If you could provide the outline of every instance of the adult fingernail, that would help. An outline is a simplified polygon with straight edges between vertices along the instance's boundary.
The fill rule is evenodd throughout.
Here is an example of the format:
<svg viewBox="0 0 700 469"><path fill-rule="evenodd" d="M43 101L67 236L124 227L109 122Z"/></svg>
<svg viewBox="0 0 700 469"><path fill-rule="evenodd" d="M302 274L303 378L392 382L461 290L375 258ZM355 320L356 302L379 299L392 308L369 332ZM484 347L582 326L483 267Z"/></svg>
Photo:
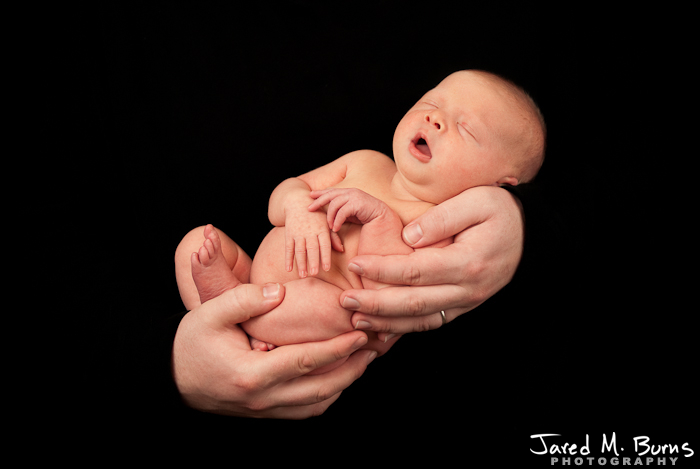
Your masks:
<svg viewBox="0 0 700 469"><path fill-rule="evenodd" d="M375 351L373 351L368 355L366 364L369 365L377 356L377 352Z"/></svg>
<svg viewBox="0 0 700 469"><path fill-rule="evenodd" d="M363 269L358 265L354 263L350 263L348 266L348 270L358 275L363 275Z"/></svg>
<svg viewBox="0 0 700 469"><path fill-rule="evenodd" d="M363 337L358 338L354 344L353 345L353 350L356 350L365 345L368 341L367 337L365 336L361 336Z"/></svg>
<svg viewBox="0 0 700 469"><path fill-rule="evenodd" d="M423 233L421 228L419 224L412 224L414 225L409 225L404 228L403 233L404 238L408 244L412 245L417 243L423 237Z"/></svg>
<svg viewBox="0 0 700 469"><path fill-rule="evenodd" d="M263 287L263 296L267 299L277 299L279 293L280 287L281 286L277 283L273 284L269 284Z"/></svg>
<svg viewBox="0 0 700 469"><path fill-rule="evenodd" d="M371 329L372 327L371 323L370 323L366 321L358 321L355 326L355 329L365 330L366 329Z"/></svg>
<svg viewBox="0 0 700 469"><path fill-rule="evenodd" d="M360 306L359 302L353 298L347 297L343 299L342 305L345 309L352 310L358 310Z"/></svg>

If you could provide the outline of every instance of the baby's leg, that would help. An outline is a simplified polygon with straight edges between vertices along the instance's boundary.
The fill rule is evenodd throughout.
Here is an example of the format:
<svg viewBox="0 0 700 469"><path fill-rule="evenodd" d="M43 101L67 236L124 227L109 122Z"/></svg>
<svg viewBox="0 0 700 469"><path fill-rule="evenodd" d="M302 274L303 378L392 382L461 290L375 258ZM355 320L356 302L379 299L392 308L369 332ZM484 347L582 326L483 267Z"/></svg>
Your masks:
<svg viewBox="0 0 700 469"><path fill-rule="evenodd" d="M193 230L185 236L177 248L175 258L177 284L184 304L187 309L191 309L210 299L215 297L243 282L248 283L250 268L252 261L240 247L222 232L218 231L211 224Z"/></svg>
<svg viewBox="0 0 700 469"><path fill-rule="evenodd" d="M352 312L340 307L339 298L343 290L336 286L314 277L308 277L285 283L285 297L281 304L268 313L250 319L241 325L248 334L260 340L278 345L285 345L326 340L353 329L350 319Z"/></svg>
<svg viewBox="0 0 700 469"><path fill-rule="evenodd" d="M278 345L284 345L327 340L354 329L351 319L353 312L340 307L339 298L343 289L315 277L308 277L285 283L285 297L281 304L268 313L250 319L240 325L250 336L264 342ZM385 342L379 340L374 332L366 331L370 342L361 348L377 351L381 356L388 351L398 338ZM320 368L309 374L320 374L330 371L343 364L347 357Z"/></svg>
<svg viewBox="0 0 700 469"><path fill-rule="evenodd" d="M336 286L314 277L309 277L285 283L285 297L281 304L268 313L252 318L240 325L251 336L265 343L277 346L327 340L343 333L354 330L350 320L352 313L339 305L339 297L343 290ZM311 374L321 374L332 370L344 363L347 357L315 370Z"/></svg>

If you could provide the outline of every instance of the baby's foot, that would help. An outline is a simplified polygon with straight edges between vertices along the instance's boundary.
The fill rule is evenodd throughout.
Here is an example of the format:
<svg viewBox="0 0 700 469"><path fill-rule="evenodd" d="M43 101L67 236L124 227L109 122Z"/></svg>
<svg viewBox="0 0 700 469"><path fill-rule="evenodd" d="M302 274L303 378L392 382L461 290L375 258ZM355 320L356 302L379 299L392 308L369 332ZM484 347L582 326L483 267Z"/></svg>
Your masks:
<svg viewBox="0 0 700 469"><path fill-rule="evenodd" d="M197 253L192 253L191 259L192 277L199 293L201 304L233 288L241 283L233 273L222 253L220 239L216 231L212 225L207 225L204 230L205 241Z"/></svg>
<svg viewBox="0 0 700 469"><path fill-rule="evenodd" d="M263 351L270 351L277 347L273 344L267 343L254 338L249 336L249 340L250 344L252 350Z"/></svg>

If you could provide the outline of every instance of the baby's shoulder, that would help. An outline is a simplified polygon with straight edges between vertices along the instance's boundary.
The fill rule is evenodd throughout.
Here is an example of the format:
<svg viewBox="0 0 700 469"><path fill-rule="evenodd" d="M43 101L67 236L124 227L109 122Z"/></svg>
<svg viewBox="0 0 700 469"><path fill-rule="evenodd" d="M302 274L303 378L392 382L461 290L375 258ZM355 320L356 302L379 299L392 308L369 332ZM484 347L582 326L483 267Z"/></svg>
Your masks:
<svg viewBox="0 0 700 469"><path fill-rule="evenodd" d="M366 149L364 150L358 150L345 155L348 161L348 170L354 169L358 169L362 170L367 169L372 170L395 169L395 164L391 158L380 152Z"/></svg>

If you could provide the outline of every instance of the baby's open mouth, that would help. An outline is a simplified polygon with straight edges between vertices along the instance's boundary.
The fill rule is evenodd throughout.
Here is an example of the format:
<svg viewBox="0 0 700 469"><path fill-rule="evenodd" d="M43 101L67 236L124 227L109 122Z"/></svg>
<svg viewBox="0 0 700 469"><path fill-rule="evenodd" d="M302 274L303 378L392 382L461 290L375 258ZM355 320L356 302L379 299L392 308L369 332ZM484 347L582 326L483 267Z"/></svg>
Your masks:
<svg viewBox="0 0 700 469"><path fill-rule="evenodd" d="M416 148L420 153L429 158L433 157L432 156L430 149L425 139L421 137L416 140L414 144Z"/></svg>

